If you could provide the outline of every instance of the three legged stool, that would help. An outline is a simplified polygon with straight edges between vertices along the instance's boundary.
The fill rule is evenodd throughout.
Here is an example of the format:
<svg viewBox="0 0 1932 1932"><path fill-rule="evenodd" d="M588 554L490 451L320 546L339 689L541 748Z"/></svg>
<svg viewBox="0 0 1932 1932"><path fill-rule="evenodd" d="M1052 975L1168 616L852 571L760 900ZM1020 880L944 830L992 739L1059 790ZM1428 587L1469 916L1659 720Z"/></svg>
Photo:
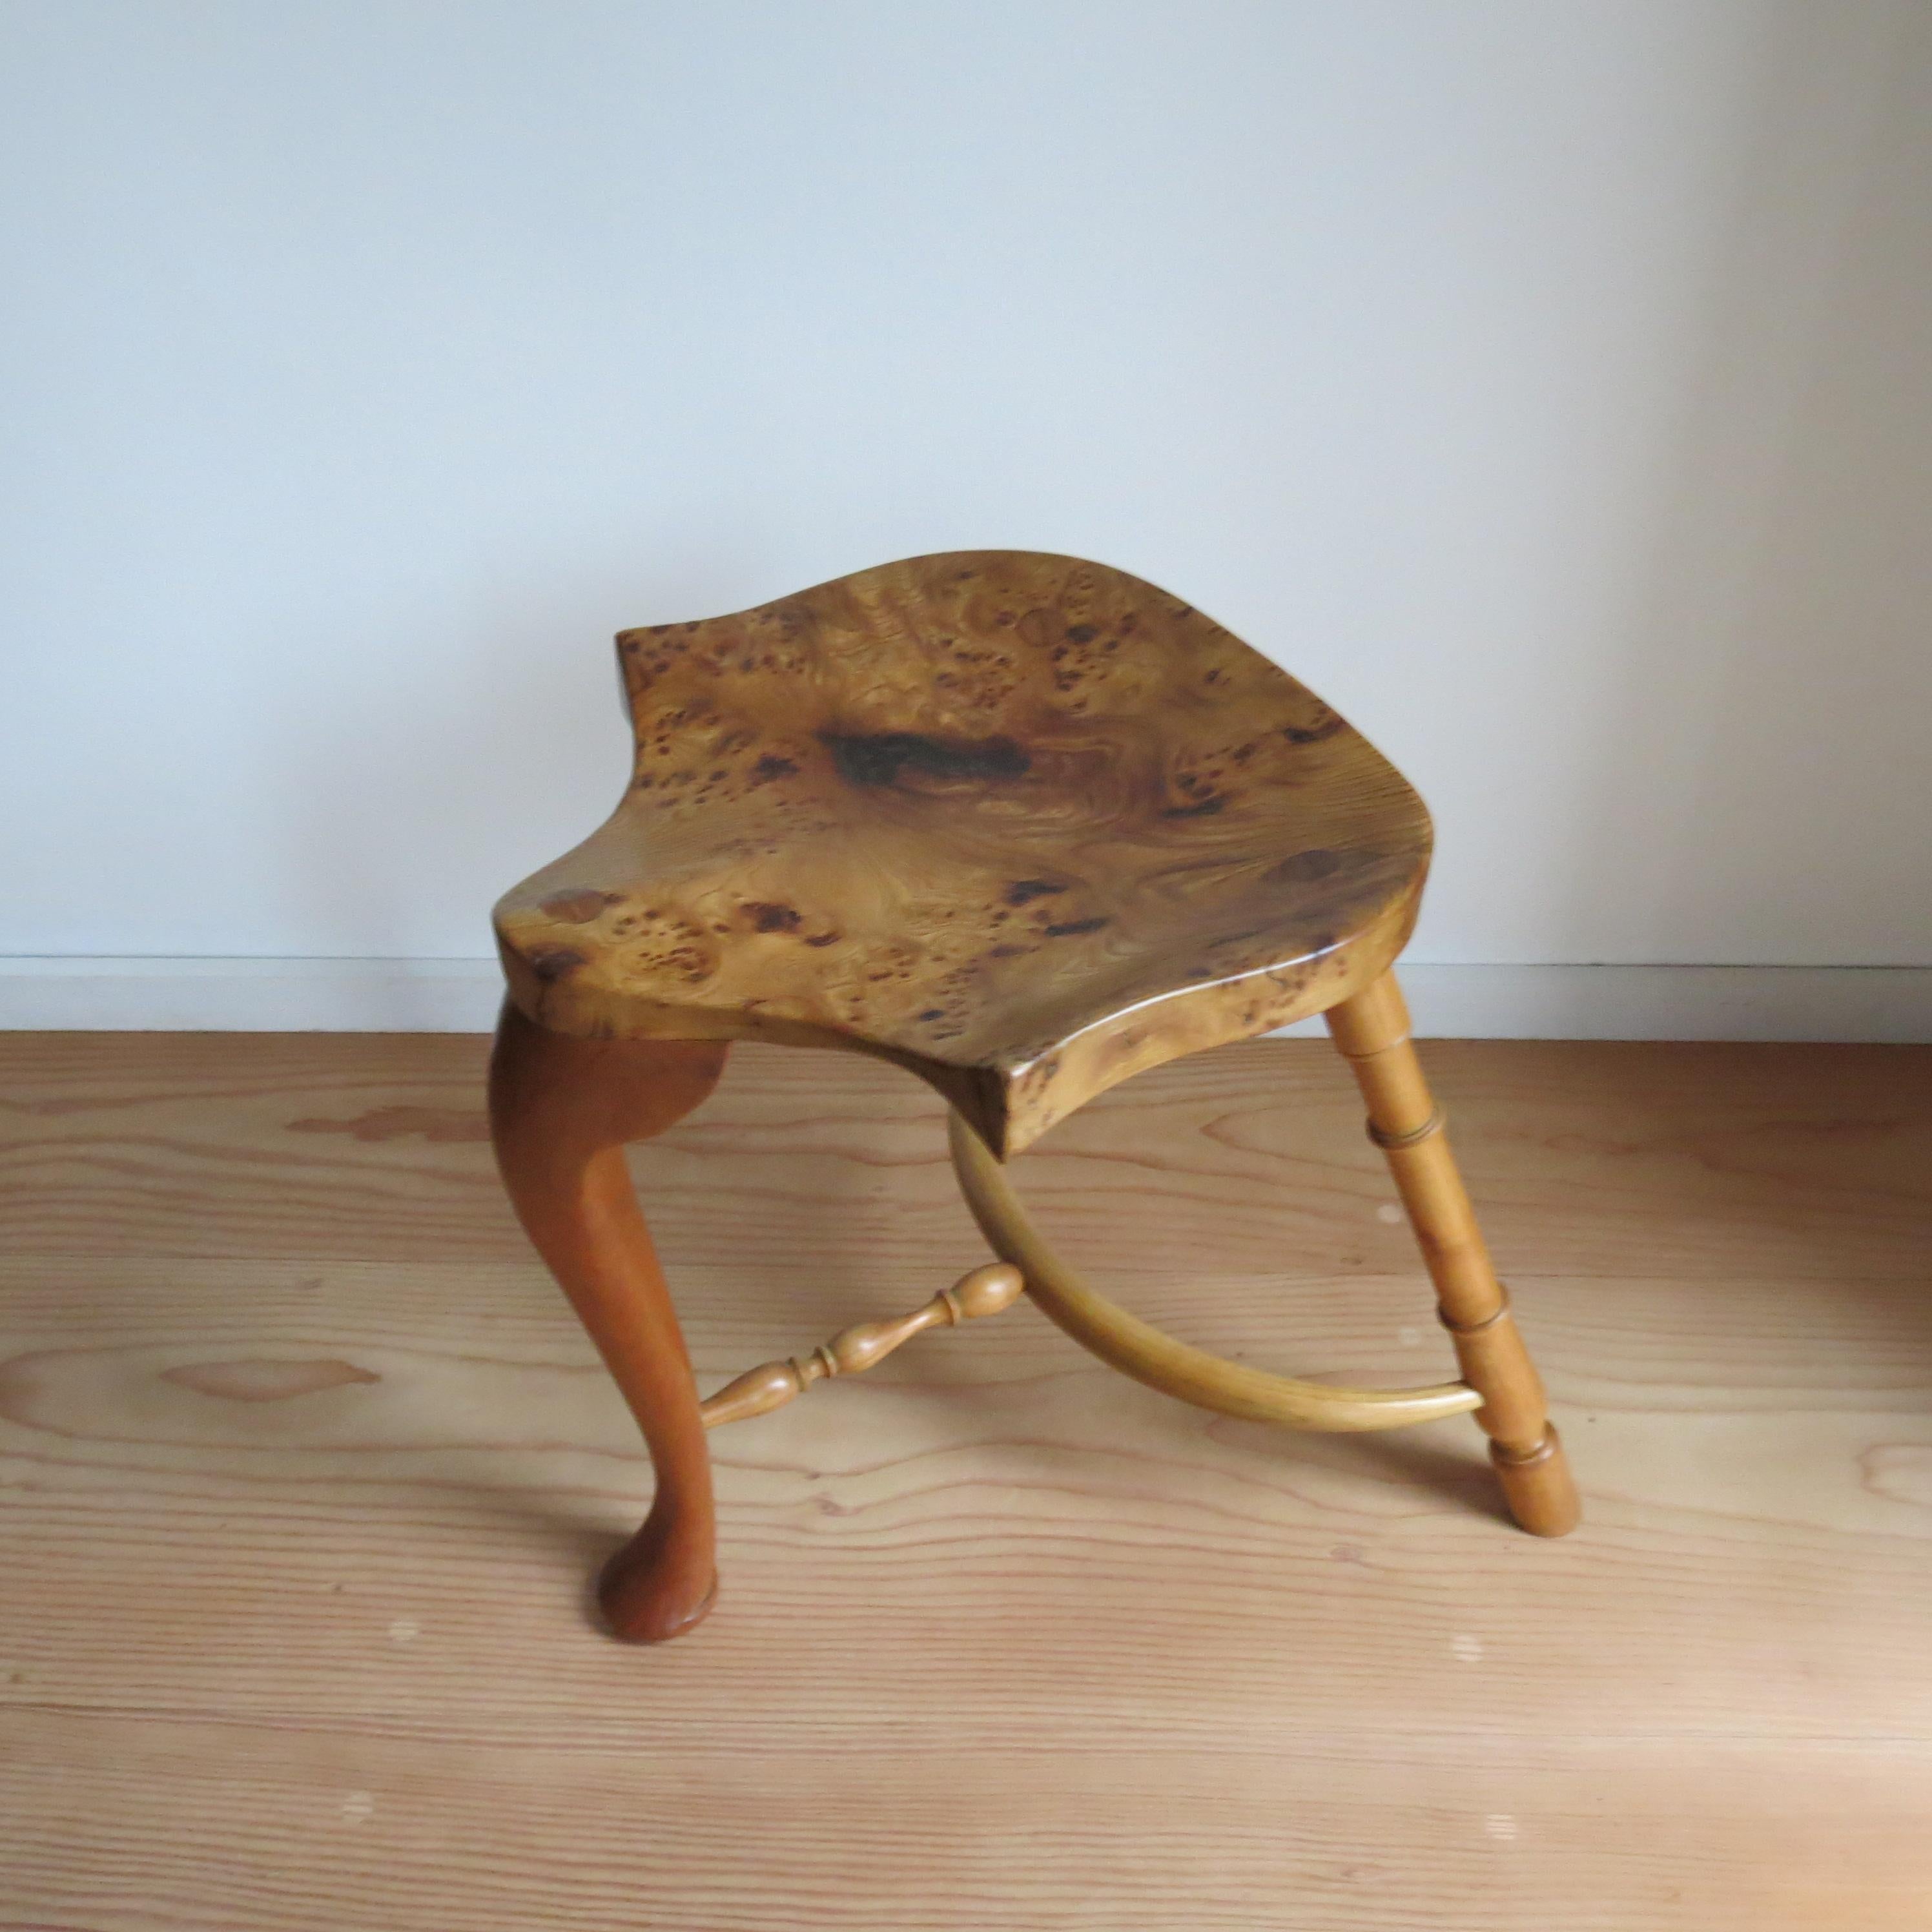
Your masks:
<svg viewBox="0 0 1932 1932"><path fill-rule="evenodd" d="M1300 1427L1360 1431L1472 1412L1519 1524L1546 1536L1574 1526L1577 1501L1536 1373L1509 1312L1413 1050L1392 964L1413 928L1431 849L1420 799L1366 740L1294 680L1184 602L1116 570L1055 555L989 551L926 556L867 571L741 614L622 633L618 645L636 733L634 775L619 809L588 841L508 894L495 914L509 992L491 1066L490 1112L500 1165L520 1218L596 1342L648 1443L657 1490L644 1526L604 1570L600 1601L618 1634L640 1641L674 1636L702 1618L715 1594L715 1521L706 1429L772 1408L823 1377L862 1370L922 1329L996 1312L1024 1292L1067 1333L1124 1372L1208 1409ZM1185 1346L1107 1300L1058 1260L1028 1221L1005 1163L1073 1108L1140 1070L1320 1012L1354 1071L1429 1268L1463 1379L1401 1390L1356 1390L1264 1373ZM702 1403L622 1150L675 1124L711 1092L733 1039L866 1052L927 1080L951 1104L951 1152L963 1192L998 1260L898 1320L861 1324L805 1356L752 1370Z"/></svg>

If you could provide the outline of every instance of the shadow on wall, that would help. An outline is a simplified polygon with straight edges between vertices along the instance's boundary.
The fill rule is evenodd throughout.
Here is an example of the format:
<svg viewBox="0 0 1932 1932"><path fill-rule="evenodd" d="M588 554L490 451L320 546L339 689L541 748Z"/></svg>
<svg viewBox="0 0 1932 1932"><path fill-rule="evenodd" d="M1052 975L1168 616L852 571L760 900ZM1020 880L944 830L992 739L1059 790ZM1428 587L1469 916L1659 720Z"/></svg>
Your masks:
<svg viewBox="0 0 1932 1932"><path fill-rule="evenodd" d="M1926 357L1932 338L1932 8L1892 0L1861 10L1790 6L1762 10L1752 142L1742 156L1725 253L1712 265L1700 344L1687 385L1676 447L1654 489L1658 523L1618 628L1630 640L1616 729L1598 741L1643 763L1606 763L1581 789L1592 806L1578 846L1567 926L1598 937L1600 956L1680 962L1921 964L1911 922L1932 894L1932 762L1924 739L1931 714L1932 392ZM1795 900L1811 910L1801 938L1780 929ZM1862 827L1856 850L1844 849L1846 824Z"/></svg>

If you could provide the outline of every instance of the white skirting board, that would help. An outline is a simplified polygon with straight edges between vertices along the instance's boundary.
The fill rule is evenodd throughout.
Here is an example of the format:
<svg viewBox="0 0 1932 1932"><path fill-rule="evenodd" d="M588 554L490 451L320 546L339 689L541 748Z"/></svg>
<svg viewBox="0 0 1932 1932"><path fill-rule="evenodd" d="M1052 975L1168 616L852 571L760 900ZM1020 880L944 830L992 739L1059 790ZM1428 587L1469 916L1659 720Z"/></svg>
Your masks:
<svg viewBox="0 0 1932 1932"><path fill-rule="evenodd" d="M1400 968L1420 1035L1440 1037L1932 1042L1932 967L1814 967L1417 964ZM502 983L494 960L0 957L0 1030L481 1032L493 1026ZM1319 1031L1318 1020L1289 1030Z"/></svg>

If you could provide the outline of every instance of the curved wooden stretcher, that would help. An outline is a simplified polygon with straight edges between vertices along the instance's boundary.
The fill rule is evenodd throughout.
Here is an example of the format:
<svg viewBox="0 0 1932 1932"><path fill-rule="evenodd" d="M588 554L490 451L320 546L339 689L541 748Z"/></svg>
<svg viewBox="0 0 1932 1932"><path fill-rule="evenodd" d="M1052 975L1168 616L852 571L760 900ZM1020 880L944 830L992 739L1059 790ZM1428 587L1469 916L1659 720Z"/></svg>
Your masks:
<svg viewBox="0 0 1932 1932"><path fill-rule="evenodd" d="M507 1187L528 1232L575 1305L640 1423L658 1480L646 1524L606 1570L600 1596L617 1632L642 1640L676 1635L704 1616L716 1590L707 1426L764 1412L829 1376L861 1371L922 1330L996 1312L1024 1292L1070 1335L1118 1369L1180 1398L1234 1415L1311 1429L1367 1430L1473 1412L1519 1523L1542 1535L1572 1528L1577 1502L1537 1376L1511 1318L1413 1051L1392 964L1413 925L1431 850L1429 818L1413 790L1365 740L1296 681L1186 604L1118 571L1036 553L975 552L887 565L736 616L625 633L618 640L637 735L633 778L616 813L592 838L505 896L495 917L510 992L491 1069L492 1126ZM1427 1388L1361 1391L1267 1374L1183 1345L1102 1298L1052 1253L1026 1217L1003 1164L1085 1100L1152 1065L1320 1012L1352 1068L1429 1268L1462 1379ZM959 1184L998 1261L896 1322L862 1324L806 1356L764 1365L701 1404L621 1150L681 1119L716 1084L729 1041L745 1037L869 1053L905 1066L946 1096Z"/></svg>

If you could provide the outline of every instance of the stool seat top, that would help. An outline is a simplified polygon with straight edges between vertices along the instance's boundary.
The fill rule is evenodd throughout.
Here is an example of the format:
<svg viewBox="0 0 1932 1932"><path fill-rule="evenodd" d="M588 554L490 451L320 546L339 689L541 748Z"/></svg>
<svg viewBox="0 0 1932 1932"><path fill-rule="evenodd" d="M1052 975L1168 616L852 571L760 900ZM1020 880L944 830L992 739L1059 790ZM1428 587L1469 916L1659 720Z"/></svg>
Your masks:
<svg viewBox="0 0 1932 1932"><path fill-rule="evenodd" d="M1106 1087L1165 1060L1305 1018L1360 990L1390 963L1412 927L1431 849L1430 822L1420 797L1370 742L1292 676L1179 598L1117 570L1067 556L983 550L923 556L869 569L736 615L624 632L617 641L636 735L633 777L615 814L584 843L506 895L494 918L512 999L539 1025L602 1037L748 1038L865 1051L897 1061L940 1088L1003 1160Z"/></svg>

